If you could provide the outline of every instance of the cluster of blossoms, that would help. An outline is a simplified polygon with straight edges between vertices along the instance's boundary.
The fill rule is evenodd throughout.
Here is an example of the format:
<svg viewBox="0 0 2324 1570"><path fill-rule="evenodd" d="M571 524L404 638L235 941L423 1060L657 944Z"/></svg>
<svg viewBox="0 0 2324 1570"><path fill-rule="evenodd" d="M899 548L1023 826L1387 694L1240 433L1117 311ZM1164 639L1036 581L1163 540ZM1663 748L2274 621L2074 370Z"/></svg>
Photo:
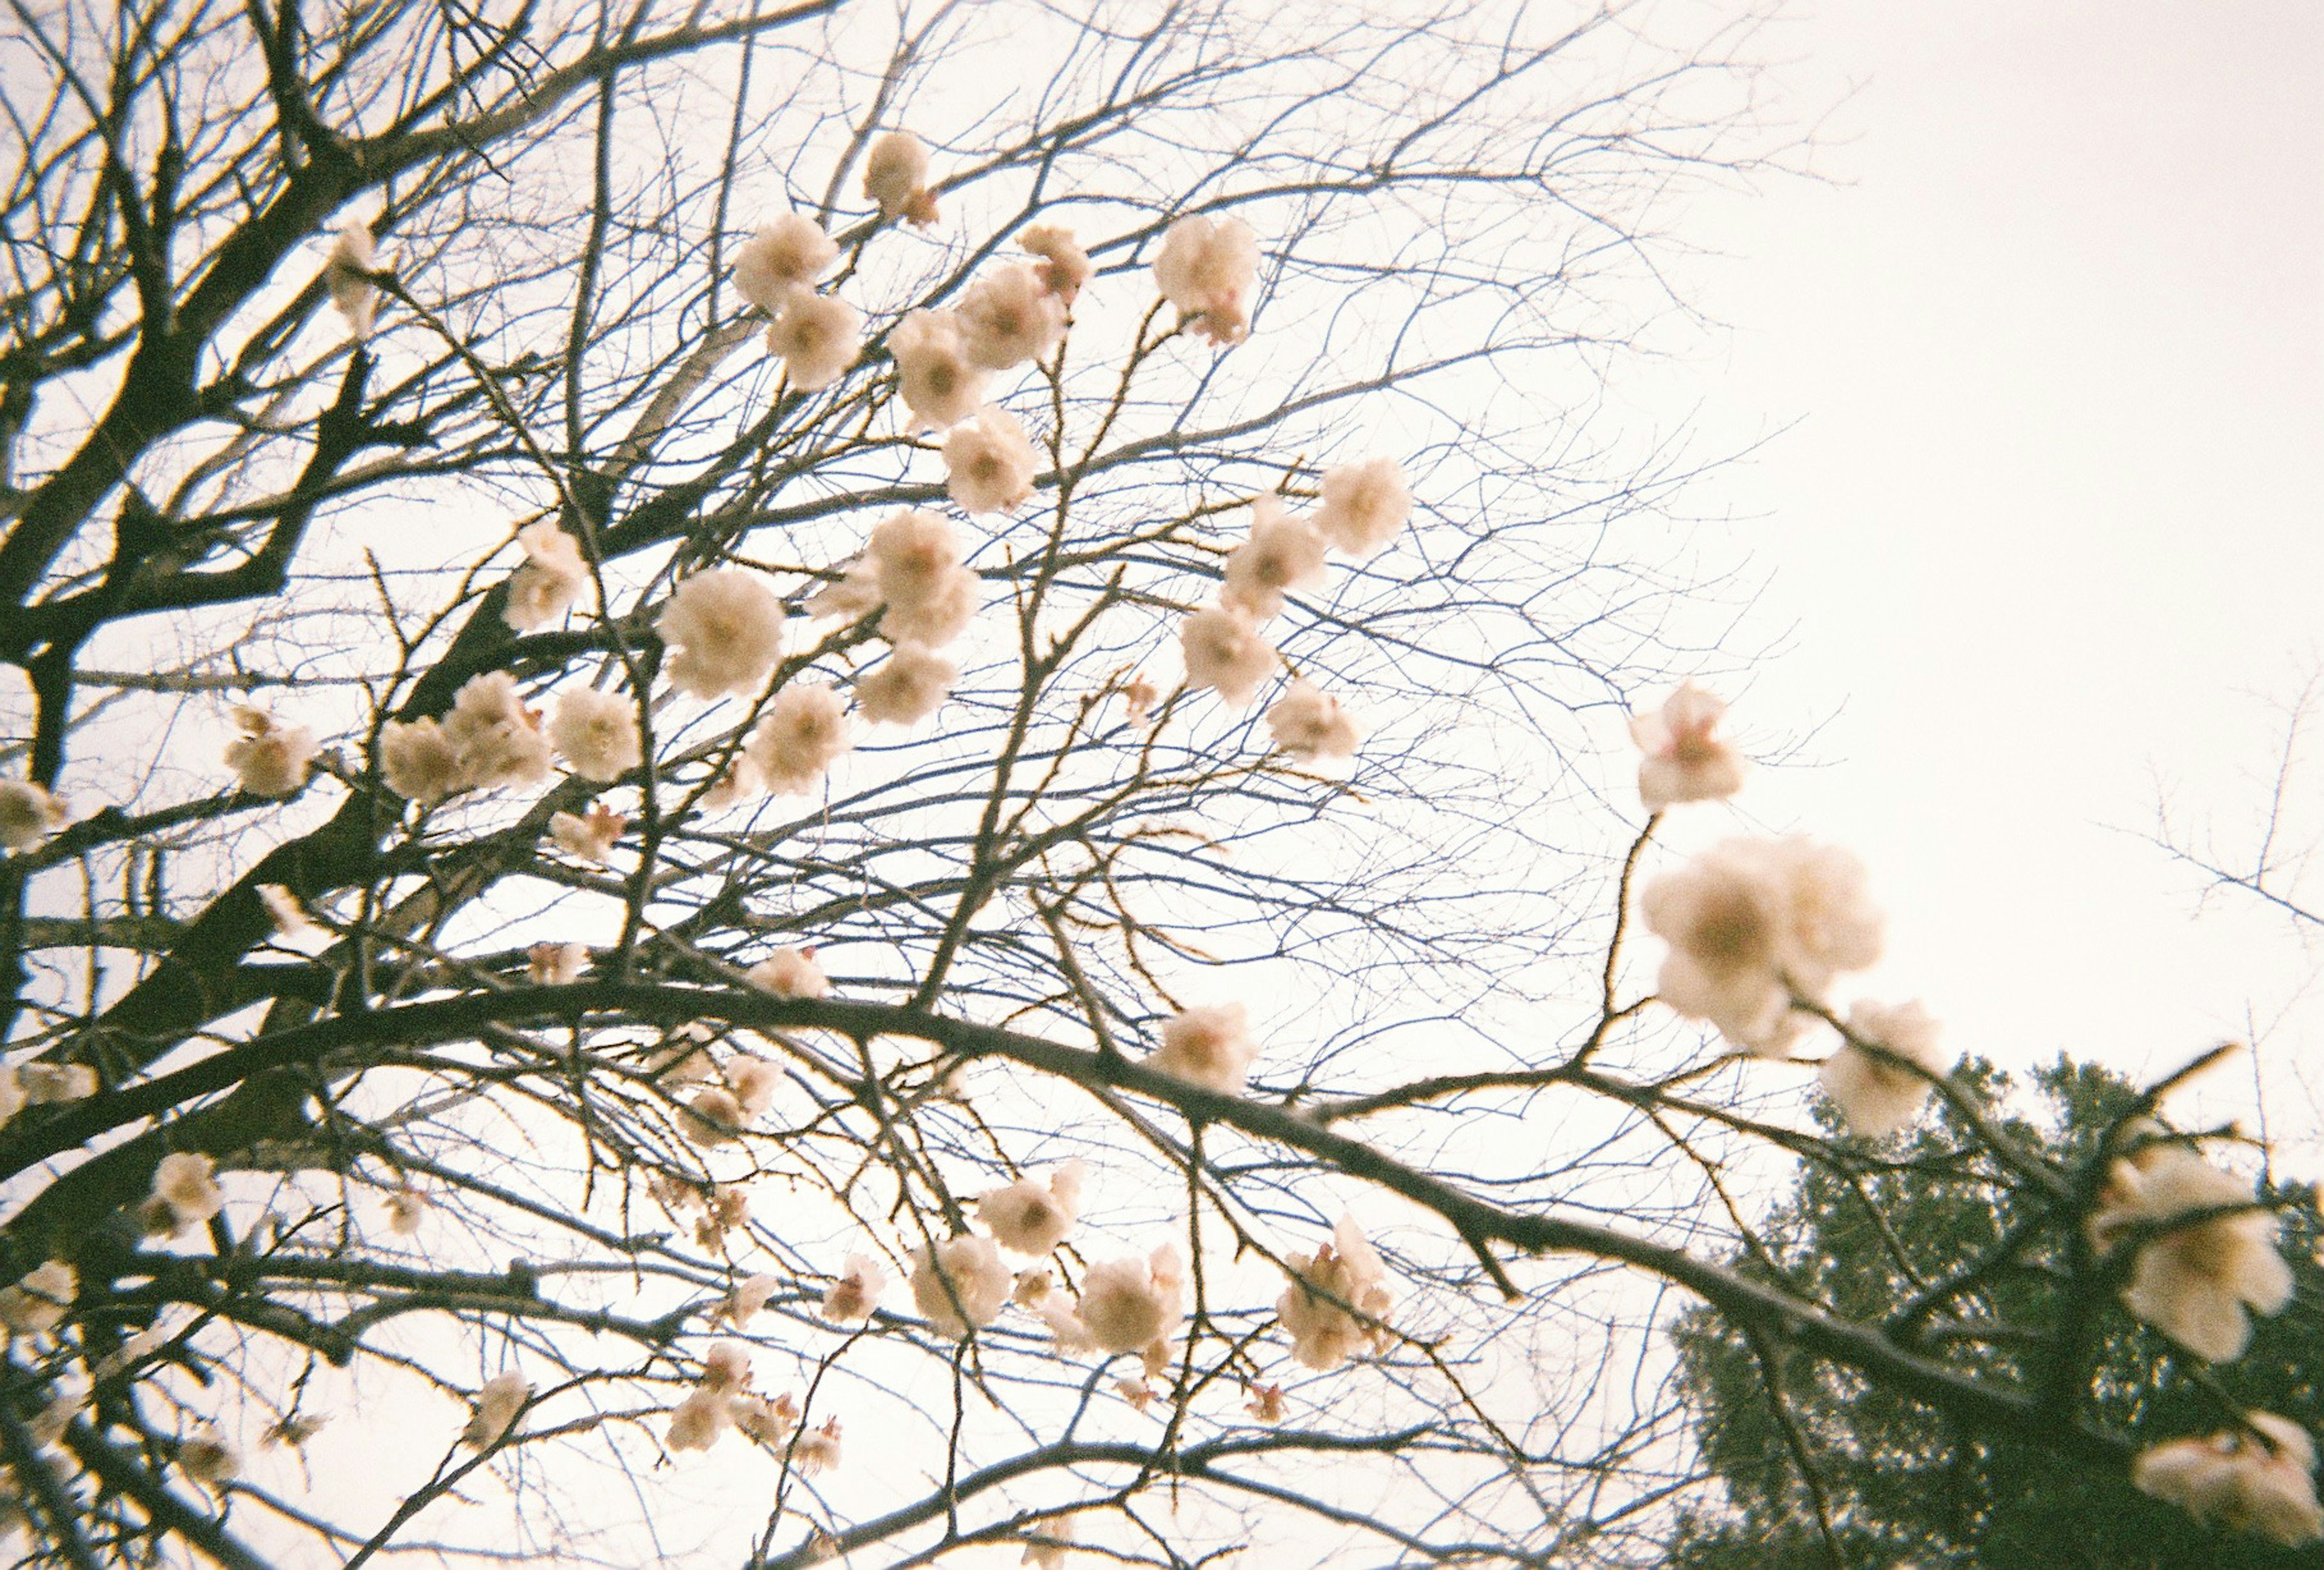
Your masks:
<svg viewBox="0 0 2324 1570"><path fill-rule="evenodd" d="M1331 1371L1351 1356L1386 1352L1394 1338L1384 1319L1393 1304L1385 1265L1351 1216L1343 1215L1336 1226L1333 1242L1321 1245L1312 1256L1294 1253L1286 1258L1295 1279L1277 1305L1281 1322L1293 1339L1295 1358L1307 1368Z"/></svg>
<svg viewBox="0 0 2324 1570"><path fill-rule="evenodd" d="M224 761L235 773L240 789L252 796L280 799L295 794L305 783L318 748L313 733L304 726L281 725L270 712L252 706L235 706L231 714L241 734L226 747Z"/></svg>
<svg viewBox="0 0 2324 1570"><path fill-rule="evenodd" d="M979 605L981 581L966 565L964 543L950 520L933 513L906 510L874 526L862 554L840 581L819 592L808 604L816 614L852 620L880 613L879 631L892 647L885 660L854 684L855 702L865 718L874 723L914 724L936 712L959 677L958 666L940 651L966 633Z"/></svg>
<svg viewBox="0 0 2324 1570"><path fill-rule="evenodd" d="M502 788L524 789L544 784L551 773L552 752L538 711L526 706L510 673L492 670L472 678L456 692L453 707L440 720L432 716L409 722L391 722L383 728L380 749L382 772L391 790L426 805L470 790Z"/></svg>
<svg viewBox="0 0 2324 1570"><path fill-rule="evenodd" d="M2324 1538L2324 1508L2319 1508L2313 1483L2315 1452L2310 1436L2297 1425L2271 1412L2244 1413L2242 1428L2154 1446L2142 1453L2133 1465L2133 1482L2142 1492L2186 1510L2198 1519L2230 1529L2252 1532L2291 1547Z"/></svg>
<svg viewBox="0 0 2324 1570"><path fill-rule="evenodd" d="M2278 1218L2258 1203L2249 1183L2210 1165L2188 1146L2162 1138L2151 1127L2135 1131L2144 1141L2134 1152L2114 1163L2087 1228L2096 1251L2107 1254L2141 1233L2122 1299L2131 1312L2200 1357L2220 1362L2242 1355L2251 1334L2246 1307L2271 1316L2291 1302L2294 1279L2276 1249Z"/></svg>
<svg viewBox="0 0 2324 1570"><path fill-rule="evenodd" d="M470 1417L460 1434L460 1442L470 1448L486 1452L501 1443L534 1395L531 1385L519 1371L507 1371L492 1377L478 1390Z"/></svg>
<svg viewBox="0 0 2324 1570"><path fill-rule="evenodd" d="M516 537L526 559L511 577L503 617L510 627L520 633L536 631L562 616L589 588L589 571L576 541L555 523L545 520L521 527Z"/></svg>
<svg viewBox="0 0 2324 1570"><path fill-rule="evenodd" d="M714 1344L706 1356L704 1371L695 1389L673 1408L665 1442L672 1452L708 1450L730 1427L764 1447L779 1450L798 1436L792 1463L809 1473L837 1466L840 1455L840 1427L835 1418L819 1429L798 1435L799 1408L788 1393L770 1399L752 1390L749 1350L741 1342L723 1341Z"/></svg>
<svg viewBox="0 0 2324 1570"><path fill-rule="evenodd" d="M139 1216L148 1234L175 1236L209 1221L224 1210L225 1194L216 1179L214 1159L205 1153L180 1151L164 1156L157 1164L149 1196L143 1203Z"/></svg>
<svg viewBox="0 0 2324 1570"><path fill-rule="evenodd" d="M838 246L811 217L789 212L763 226L738 251L733 276L739 293L770 318L766 338L769 352L781 357L791 386L800 392L816 392L834 384L857 359L862 343L862 313L837 296L819 293L815 286L838 261Z"/></svg>

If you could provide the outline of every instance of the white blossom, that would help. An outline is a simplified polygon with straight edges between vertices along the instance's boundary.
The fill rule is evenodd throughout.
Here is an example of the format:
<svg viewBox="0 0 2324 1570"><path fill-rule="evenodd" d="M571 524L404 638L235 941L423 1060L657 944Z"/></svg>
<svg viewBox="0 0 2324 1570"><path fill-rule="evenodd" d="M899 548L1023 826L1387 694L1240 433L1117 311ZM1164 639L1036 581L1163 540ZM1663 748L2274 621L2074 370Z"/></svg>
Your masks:
<svg viewBox="0 0 2324 1570"><path fill-rule="evenodd" d="M309 1442L329 1420L327 1414L291 1412L269 1427L263 1436L263 1443L300 1448Z"/></svg>
<svg viewBox="0 0 2324 1570"><path fill-rule="evenodd" d="M532 1386L519 1373L511 1370L493 1376L479 1390L471 1416L461 1435L461 1443L478 1451L488 1450L502 1441L532 1396Z"/></svg>
<svg viewBox="0 0 2324 1570"><path fill-rule="evenodd" d="M782 1071L776 1063L748 1054L739 1054L725 1064L723 1070L724 1080L746 1114L754 1115L763 1113L772 1103L781 1085Z"/></svg>
<svg viewBox="0 0 2324 1570"><path fill-rule="evenodd" d="M352 336L359 341L367 339L374 328L382 291L369 275L381 271L374 236L365 223L350 216L337 230L324 267L323 279L333 303L346 319Z"/></svg>
<svg viewBox="0 0 2324 1570"><path fill-rule="evenodd" d="M1898 1066L1887 1063L1848 1041L1822 1064L1819 1079L1855 1133L1871 1139L1885 1138L1918 1117L1932 1090L1928 1081ZM1851 1034L1939 1075L1947 1067L1936 1042L1941 1026L1918 1001L1886 1008L1861 999L1852 1006L1847 1021Z"/></svg>
<svg viewBox="0 0 2324 1570"><path fill-rule="evenodd" d="M227 745L223 761L235 772L240 789L252 796L281 799L296 793L305 783L318 746L312 732L304 726L281 725L269 712L252 706L237 705L231 710L240 735Z"/></svg>
<svg viewBox="0 0 2324 1570"><path fill-rule="evenodd" d="M1325 544L1309 521L1288 513L1279 496L1261 494L1250 503L1252 520L1249 538L1228 555L1220 598L1224 605L1245 612L1255 621L1265 621L1281 613L1287 590L1319 588L1325 580Z"/></svg>
<svg viewBox="0 0 2324 1570"><path fill-rule="evenodd" d="M908 510L890 516L873 528L863 558L885 608L880 630L893 642L941 646L960 636L974 615L981 586L975 574L965 567L960 537L950 521L936 513Z"/></svg>
<svg viewBox="0 0 2324 1570"><path fill-rule="evenodd" d="M829 996L833 988L811 947L778 948L766 958L751 966L744 975L752 984L778 997L792 999L818 999Z"/></svg>
<svg viewBox="0 0 2324 1570"><path fill-rule="evenodd" d="M1065 302L1045 287L1042 274L1028 263L1010 263L990 270L963 292L956 311L965 351L973 363L990 370L1004 370L1052 355L1062 339L1066 327Z"/></svg>
<svg viewBox="0 0 2324 1570"><path fill-rule="evenodd" d="M807 601L808 614L818 618L830 618L852 623L881 609L883 602L873 565L867 556L859 559L846 572L820 589Z"/></svg>
<svg viewBox="0 0 2324 1570"><path fill-rule="evenodd" d="M991 1238L965 1233L914 1251L910 1287L917 1307L939 1333L956 1337L991 1324L1010 1299L1015 1279Z"/></svg>
<svg viewBox="0 0 2324 1570"><path fill-rule="evenodd" d="M987 404L971 420L954 428L945 441L944 457L947 470L947 494L968 513L1009 513L1030 497L1038 460L1020 423L1007 411Z"/></svg>
<svg viewBox="0 0 2324 1570"><path fill-rule="evenodd" d="M761 227L736 251L733 276L737 290L748 302L773 316L783 307L787 291L793 287L811 286L827 273L839 255L838 246L810 217L788 211Z"/></svg>
<svg viewBox="0 0 2324 1570"><path fill-rule="evenodd" d="M1314 762L1345 761L1353 758L1363 734L1356 721L1339 702L1303 678L1291 680L1281 697L1266 711L1266 722L1277 745L1294 758Z"/></svg>
<svg viewBox="0 0 2324 1570"><path fill-rule="evenodd" d="M793 1399L787 1393L770 1399L753 1393L745 1393L733 1399L728 1408L737 1429L755 1443L771 1448L780 1448L797 1427L798 1413Z"/></svg>
<svg viewBox="0 0 2324 1570"><path fill-rule="evenodd" d="M561 693L549 725L549 737L576 776L594 782L611 783L642 762L642 752L636 703L620 692L578 688Z"/></svg>
<svg viewBox="0 0 2324 1570"><path fill-rule="evenodd" d="M1880 957L1884 921L1866 895L1862 865L1845 851L1795 836L1779 840L1729 840L1648 886L1641 902L1647 927L1671 947L1656 980L1659 1001L1684 1016L1710 1020L1736 1045L1761 1056L1784 1057L1806 1018L1791 1008L1792 993L1820 1002L1837 974L1867 968Z"/></svg>
<svg viewBox="0 0 2324 1570"><path fill-rule="evenodd" d="M454 743L437 718L428 717L410 722L390 721L382 731L380 747L382 772L388 787L400 795L427 806L466 789Z"/></svg>
<svg viewBox="0 0 2324 1570"><path fill-rule="evenodd" d="M1367 559L1383 550L1405 526L1411 513L1412 497L1399 466L1393 458L1381 457L1336 466L1323 474L1321 501L1314 520L1316 530L1332 547L1354 559Z"/></svg>
<svg viewBox="0 0 2324 1570"><path fill-rule="evenodd" d="M36 781L0 779L0 847L13 853L31 850L69 820L64 802Z"/></svg>
<svg viewBox="0 0 2324 1570"><path fill-rule="evenodd" d="M1038 1570L1065 1570L1075 1539L1074 1517L1065 1515L1044 1519L1028 1528L1020 1565L1033 1566Z"/></svg>
<svg viewBox="0 0 2324 1570"><path fill-rule="evenodd" d="M680 692L702 699L756 695L772 673L781 655L783 614L778 596L761 576L746 568L724 568L694 574L678 584L655 624L657 633L675 651L665 666L672 683Z"/></svg>
<svg viewBox="0 0 2324 1570"><path fill-rule="evenodd" d="M956 315L946 309L915 309L902 318L889 336L888 346L896 365L899 393L920 428L942 429L970 418L982 403L989 374L969 359Z"/></svg>
<svg viewBox="0 0 2324 1570"><path fill-rule="evenodd" d="M713 1344L705 1357L705 1371L700 1382L703 1389L724 1392L733 1392L749 1387L752 1376L749 1347L740 1342L723 1340Z"/></svg>
<svg viewBox="0 0 2324 1570"><path fill-rule="evenodd" d="M916 643L899 644L876 670L858 679L853 693L860 711L867 721L908 725L927 718L942 706L960 675L958 665L934 651Z"/></svg>
<svg viewBox="0 0 2324 1570"><path fill-rule="evenodd" d="M389 1231L393 1235L408 1237L417 1235L431 1203L426 1195L404 1186L390 1192L384 1201Z"/></svg>
<svg viewBox="0 0 2324 1570"><path fill-rule="evenodd" d="M1160 294L1179 308L1185 327L1221 346L1240 341L1248 334L1259 255L1255 234L1239 219L1196 214L1179 218L1167 232L1153 267Z"/></svg>
<svg viewBox="0 0 2324 1570"><path fill-rule="evenodd" d="M1249 614L1236 607L1211 605L1188 614L1181 624L1180 636L1188 685L1192 689L1215 688L1223 699L1237 707L1247 706L1279 665L1279 657Z"/></svg>
<svg viewBox="0 0 2324 1570"><path fill-rule="evenodd" d="M469 789L529 789L546 783L551 772L553 753L542 730L540 713L525 706L510 672L495 670L474 676L460 688L442 728L454 751L462 784Z"/></svg>
<svg viewBox="0 0 2324 1570"><path fill-rule="evenodd" d="M782 358L791 387L799 392L818 392L836 383L857 360L862 342L862 315L853 306L834 295L819 294L801 284L785 291L779 310L767 330L768 352Z"/></svg>
<svg viewBox="0 0 2324 1570"><path fill-rule="evenodd" d="M769 790L779 795L801 795L819 788L830 765L853 746L842 696L829 685L798 680L784 688L762 715L747 744L752 762L757 766Z"/></svg>
<svg viewBox="0 0 2324 1570"><path fill-rule="evenodd" d="M1044 289L1069 307L1094 272L1091 259L1070 231L1055 225L1034 225L1021 231L1018 243L1025 252L1040 259L1035 266Z"/></svg>
<svg viewBox="0 0 2324 1570"><path fill-rule="evenodd" d="M730 1401L724 1394L706 1387L690 1392L673 1410L664 1443L673 1452L706 1450L731 1425Z"/></svg>
<svg viewBox="0 0 2324 1570"><path fill-rule="evenodd" d="M198 1152L173 1152L162 1157L156 1167L150 1196L143 1212L147 1232L174 1234L211 1219L224 1209L225 1195L215 1178L215 1163L209 1155Z"/></svg>
<svg viewBox="0 0 2324 1570"><path fill-rule="evenodd" d="M817 1310L823 1318L837 1323L853 1322L870 1318L886 1288L886 1275L876 1261L866 1255L853 1252L846 1257L844 1271L829 1287Z"/></svg>
<svg viewBox="0 0 2324 1570"><path fill-rule="evenodd" d="M2301 1427L2273 1413L2247 1412L2243 1420L2255 1433L2233 1428L2200 1439L2184 1439L2146 1448L2133 1462L2131 1479L2139 1491L2183 1509L2200 1520L2234 1530L2250 1532L2291 1547L2324 1538L2324 1509L2319 1509L2313 1482L2315 1455L2311 1437Z"/></svg>
<svg viewBox="0 0 2324 1570"><path fill-rule="evenodd" d="M528 952L528 979L535 985L565 984L577 980L586 968L589 957L588 948L581 943L544 941L531 946Z"/></svg>
<svg viewBox="0 0 2324 1570"><path fill-rule="evenodd" d="M627 825L626 817L597 803L584 816L564 811L552 812L549 826L549 836L559 847L576 858L597 864L604 864Z"/></svg>
<svg viewBox="0 0 2324 1570"><path fill-rule="evenodd" d="M707 1085L697 1089L680 1113L679 1122L684 1136L696 1144L711 1145L733 1142L740 1140L747 1116L737 1096L722 1085Z"/></svg>
<svg viewBox="0 0 2324 1570"><path fill-rule="evenodd" d="M1162 1026L1162 1045L1148 1058L1148 1066L1157 1071L1231 1095L1242 1094L1249 1069L1259 1049L1250 1037L1247 1011L1240 1002L1189 1008L1180 1011Z"/></svg>
<svg viewBox="0 0 2324 1570"><path fill-rule="evenodd" d="M519 530L517 538L527 559L512 573L503 618L512 631L532 632L559 618L590 586L589 570L575 539L552 522L541 519Z"/></svg>
<svg viewBox="0 0 2324 1570"><path fill-rule="evenodd" d="M2222 1362L2242 1354L2251 1330L2246 1308L2271 1315L2284 1309L2293 1294L2292 1274L2276 1250L2277 1218L2266 1208L2249 1208L2172 1226L2168 1224L2205 1212L2256 1204L2250 1184L2212 1166L2182 1144L2155 1141L2115 1165L2088 1227L2092 1242L2102 1253L2114 1248L2136 1226L2164 1228L2141 1243L2122 1300L2130 1311L2199 1356Z"/></svg>
<svg viewBox="0 0 2324 1570"><path fill-rule="evenodd" d="M835 1470L842 1464L841 1422L835 1417L820 1427L799 1435L791 1452L792 1466L803 1473L810 1475Z"/></svg>
<svg viewBox="0 0 2324 1570"><path fill-rule="evenodd" d="M1278 1316L1293 1341L1294 1355L1305 1367L1330 1371L1351 1356L1385 1352L1394 1342L1383 1321L1393 1305L1385 1265L1351 1216L1343 1215L1335 1228L1333 1242L1310 1254L1292 1253L1285 1258L1294 1279L1277 1303Z"/></svg>
<svg viewBox="0 0 2324 1570"><path fill-rule="evenodd" d="M885 133L872 142L868 152L863 179L864 195L878 204L882 219L904 218L924 228L937 222L938 211L935 197L928 188L928 156L926 147L911 134L899 130Z"/></svg>
<svg viewBox="0 0 2324 1570"><path fill-rule="evenodd" d="M771 1273L761 1273L749 1277L733 1288L722 1310L724 1317L739 1328L743 1326L762 1309L779 1287L779 1279Z"/></svg>
<svg viewBox="0 0 2324 1570"><path fill-rule="evenodd" d="M99 1080L94 1066L76 1063L32 1061L18 1065L16 1071L17 1088L26 1104L51 1104L78 1101L95 1095L99 1088Z"/></svg>
<svg viewBox="0 0 2324 1570"><path fill-rule="evenodd" d="M978 1204L977 1217L1002 1247L1030 1256L1047 1255L1062 1244L1073 1229L1086 1168L1077 1159L1062 1164L1045 1185L1027 1178L982 1196Z"/></svg>
<svg viewBox="0 0 2324 1570"><path fill-rule="evenodd" d="M1741 789L1748 763L1729 742L1711 734L1728 706L1688 682L1677 688L1658 711L1632 717L1630 732L1642 752L1638 785L1644 805L1652 812L1677 804L1730 797Z"/></svg>
<svg viewBox="0 0 2324 1570"><path fill-rule="evenodd" d="M60 1324L77 1298L78 1287L77 1272L69 1262L52 1259L33 1269L14 1284L0 1289L0 1323L11 1336L32 1336L45 1334Z"/></svg>
<svg viewBox="0 0 2324 1570"><path fill-rule="evenodd" d="M1139 1353L1146 1357L1148 1375L1157 1374L1167 1362L1167 1342L1183 1319L1184 1264L1174 1244L1165 1243L1146 1258L1134 1257L1095 1263L1084 1273L1075 1312L1087 1340L1098 1349L1110 1353Z"/></svg>

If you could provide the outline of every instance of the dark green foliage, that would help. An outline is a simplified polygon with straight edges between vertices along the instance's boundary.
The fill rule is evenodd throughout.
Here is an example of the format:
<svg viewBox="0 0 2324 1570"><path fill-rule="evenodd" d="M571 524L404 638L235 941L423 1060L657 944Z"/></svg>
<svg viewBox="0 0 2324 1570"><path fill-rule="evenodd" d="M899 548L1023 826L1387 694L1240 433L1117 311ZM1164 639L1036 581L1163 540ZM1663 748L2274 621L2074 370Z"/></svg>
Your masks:
<svg viewBox="0 0 2324 1570"><path fill-rule="evenodd" d="M2324 1564L2324 1555L2204 1528L2181 1511L2139 1495L2126 1478L2019 1444L1966 1436L1923 1407L1769 1345L1792 1419L1813 1464L1843 1563L1873 1570L1904 1565L1930 1570L2262 1570ZM2012 1260L1914 1328L1892 1318L1892 1330L1922 1335L1921 1351L2034 1391L2043 1390L2061 1325L2072 1322L2073 1229L2027 1190L2006 1185L1957 1123L1934 1115L1854 1179L1817 1164L1767 1221L1762 1239L1773 1261L1742 1257L1738 1267L1822 1298L1849 1317L1899 1316L1922 1289L1982 1259L2014 1228L2028 1240ZM1704 1463L1724 1483L1728 1508L1699 1507L1682 1519L1670 1563L1687 1570L1821 1570L1835 1563L1755 1352L1726 1322L1698 1309L1675 1327ZM2314 1431L2324 1424L2324 1275L2316 1260L2319 1229L2313 1189L2277 1185L2262 1195L2282 1205L2283 1251L2294 1271L2298 1296L2282 1316L2261 1321L2246 1356L2208 1375L2235 1403L2281 1413ZM2108 1302L2097 1315L2085 1418L2142 1445L2223 1427L2222 1401L2199 1381L2204 1369ZM2045 1115L2005 1125L2022 1141L2076 1163L2134 1101L2134 1088L2096 1066L2061 1061L2034 1076ZM2008 1077L1975 1060L1961 1074L1990 1104L2010 1099Z"/></svg>

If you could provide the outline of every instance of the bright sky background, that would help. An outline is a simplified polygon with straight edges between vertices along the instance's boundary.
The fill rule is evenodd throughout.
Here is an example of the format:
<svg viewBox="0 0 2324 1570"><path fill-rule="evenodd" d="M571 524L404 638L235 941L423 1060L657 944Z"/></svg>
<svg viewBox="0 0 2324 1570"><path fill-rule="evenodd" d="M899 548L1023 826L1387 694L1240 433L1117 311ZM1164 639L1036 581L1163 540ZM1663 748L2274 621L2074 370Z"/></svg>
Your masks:
<svg viewBox="0 0 2324 1570"><path fill-rule="evenodd" d="M2195 881L2144 840L2162 799L2236 845L2251 843L2281 727L2263 699L2288 700L2324 656L2324 5L2292 0L2188 5L2149 0L1830 0L1773 34L1794 105L1835 104L1815 163L1834 184L1776 181L1683 227L1728 256L1703 268L1698 299L1732 329L1689 382L1708 430L1736 441L1790 425L1748 465L1711 482L1740 515L1753 565L1775 575L1757 623L1789 644L1738 697L1738 734L1772 740L1836 715L1807 749L1818 767L1763 771L1746 797L1756 817L1856 846L1892 917L1891 956L1875 989L1925 995L1959 1046L2021 1065L2065 1050L2157 1073L2309 996L2268 1035L2264 1060L2279 1113L2324 1122L2324 981L2284 920L2239 899L2217 900L2195 921ZM2324 832L2324 716L2317 716L2305 821Z"/></svg>

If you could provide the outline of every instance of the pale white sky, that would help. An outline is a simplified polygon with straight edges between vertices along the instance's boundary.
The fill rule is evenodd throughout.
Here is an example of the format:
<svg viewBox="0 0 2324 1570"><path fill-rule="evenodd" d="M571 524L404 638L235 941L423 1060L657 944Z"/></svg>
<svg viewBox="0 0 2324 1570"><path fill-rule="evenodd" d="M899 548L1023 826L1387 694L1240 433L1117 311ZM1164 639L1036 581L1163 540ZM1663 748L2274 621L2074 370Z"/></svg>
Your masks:
<svg viewBox="0 0 2324 1570"><path fill-rule="evenodd" d="M2255 693L2288 698L2324 646L2324 5L2297 0L2194 5L2112 0L1831 0L1775 34L1797 103L1837 102L1817 165L1837 183L1775 182L1685 227L1729 257L1703 270L1702 301L1733 329L1686 392L1730 441L1797 421L1745 467L1713 482L1741 514L1754 564L1776 575L1759 626L1790 630L1788 652L1755 677L1735 716L1741 734L1773 737L1838 714L1809 748L1821 768L1763 771L1747 799L1760 821L1844 841L1865 854L1893 919L1891 958L1875 985L1927 995L1960 1046L2022 1065L2066 1048L2134 1070L2160 1070L2292 1002L2318 968L2280 920L2228 902L2192 922L2191 882L2143 841L2165 780L2178 806L2236 831L2256 813L2273 737ZM2311 998L2269 1041L2271 1075L2324 1048L2324 1000ZM2324 821L2324 722L2307 821Z"/></svg>

